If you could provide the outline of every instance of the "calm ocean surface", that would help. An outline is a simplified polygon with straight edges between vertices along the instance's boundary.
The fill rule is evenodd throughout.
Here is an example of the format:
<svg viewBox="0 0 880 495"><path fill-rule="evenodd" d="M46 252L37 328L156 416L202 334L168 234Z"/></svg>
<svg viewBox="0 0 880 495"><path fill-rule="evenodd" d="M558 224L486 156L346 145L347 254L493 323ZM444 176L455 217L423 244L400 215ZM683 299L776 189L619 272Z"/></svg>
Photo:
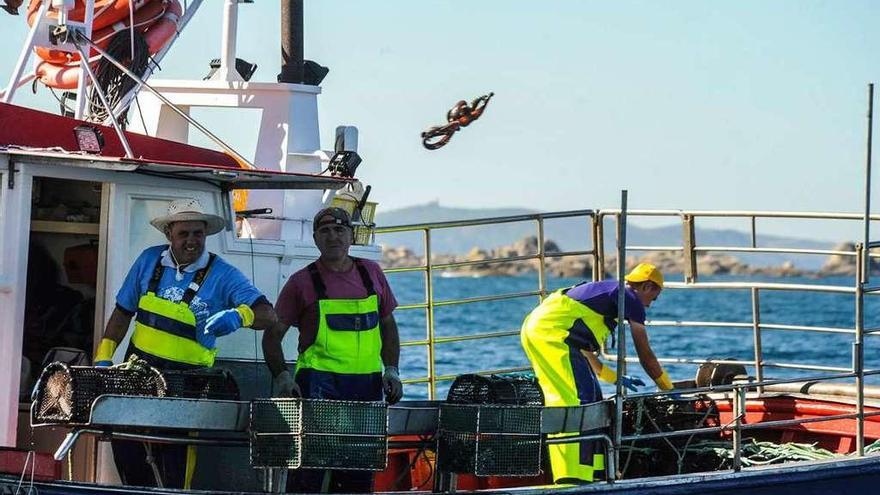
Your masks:
<svg viewBox="0 0 880 495"><path fill-rule="evenodd" d="M649 326L649 334L654 351L662 358L719 358L754 359L751 299L749 290L683 290L667 289L648 311L648 320L716 322L732 322L748 324L747 328L680 327ZM764 324L802 325L836 328L853 328L855 315L855 297L851 294L833 294L814 292L760 291L761 317ZM764 329L762 341L765 362L793 363L845 368L850 368L852 360L852 335L801 331ZM531 296L516 299L460 305L448 305L435 308L435 333L438 338L502 331L518 330L524 317L537 303L537 297ZM529 365L516 336L438 344L436 354L436 371L438 375L458 374L477 369L504 368ZM537 274L528 276L468 278L434 276L434 302L489 295L530 291L537 288ZM401 305L423 303L425 299L424 275L417 273L388 274L389 280ZM410 309L395 312L403 341L424 339L426 335L426 310ZM401 371L404 378L424 377L427 373L427 352L425 346L403 346L401 353ZM854 286L853 278L778 278L768 277L749 280L817 285ZM880 337L868 336L865 348L867 369L880 369ZM880 326L880 298L868 296L866 304L866 328ZM780 378L813 376L824 372L766 367L764 376ZM673 380L693 379L697 365L666 365ZM405 390L407 399L427 399L427 386L419 384L407 384ZM554 289L579 283L578 279L550 278L547 287ZM741 277L700 277L701 282L743 281ZM654 388L638 363L629 364L630 373L641 377ZM438 383L438 398L444 398L450 382ZM880 376L868 377L868 383L880 385ZM629 346L628 356L636 355ZM750 374L754 374L753 368L747 367ZM613 390L607 387L606 396Z"/></svg>

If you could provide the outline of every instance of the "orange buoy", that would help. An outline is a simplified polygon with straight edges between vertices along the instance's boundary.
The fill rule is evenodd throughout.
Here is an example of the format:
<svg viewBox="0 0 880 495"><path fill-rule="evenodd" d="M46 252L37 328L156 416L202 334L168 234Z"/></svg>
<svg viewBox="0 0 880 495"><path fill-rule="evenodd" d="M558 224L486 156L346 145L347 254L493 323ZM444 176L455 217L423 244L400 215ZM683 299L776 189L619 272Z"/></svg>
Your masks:
<svg viewBox="0 0 880 495"><path fill-rule="evenodd" d="M162 0L164 7L164 11L159 19L151 24L143 26L143 34L151 55L158 53L172 38L177 31L178 22L183 11L178 0ZM40 82L47 86L59 89L73 89L77 87L81 71L80 61L59 64L45 61L37 66L35 73ZM135 24L138 25L137 18Z"/></svg>
<svg viewBox="0 0 880 495"><path fill-rule="evenodd" d="M157 1L149 1L134 13L134 28L143 34L147 28L161 18L167 8L168 0L161 0ZM79 53L42 46L34 47L35 53L44 61L59 65L65 65L80 60ZM91 38L93 42L101 48L106 49L113 35L121 30L128 29L131 23L128 15L121 20L94 32ZM96 50L90 49L90 57L97 54Z"/></svg>

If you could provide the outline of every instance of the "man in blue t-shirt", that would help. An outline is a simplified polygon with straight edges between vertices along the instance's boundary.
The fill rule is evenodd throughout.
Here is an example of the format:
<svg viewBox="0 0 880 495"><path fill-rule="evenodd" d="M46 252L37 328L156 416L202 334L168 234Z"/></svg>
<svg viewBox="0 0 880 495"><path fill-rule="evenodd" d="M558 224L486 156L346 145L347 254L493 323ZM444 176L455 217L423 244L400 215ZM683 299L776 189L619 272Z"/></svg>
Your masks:
<svg viewBox="0 0 880 495"><path fill-rule="evenodd" d="M95 366L110 366L115 349L125 336L133 317L136 321L125 359L134 354L161 370L193 369L213 366L216 353L216 338L246 327L261 330L271 327L277 319L271 304L240 271L216 255L205 250L205 238L224 230L223 217L206 213L196 199L179 199L171 202L166 215L153 219L150 223L167 237L169 244L151 247L143 251L134 263L116 297L116 307L111 315L95 356ZM121 441L113 441L114 457L124 485L161 486L168 488L189 488L195 461L194 447ZM157 476L162 476L162 485L157 484Z"/></svg>
<svg viewBox="0 0 880 495"><path fill-rule="evenodd" d="M601 400L602 396L597 379L610 383L621 382L623 386L635 391L637 385L645 385L640 379L624 375L618 376L615 370L602 364L596 355L607 337L612 336L617 323L619 296L619 283L615 279L581 284L554 292L527 316L521 329L521 343L531 363L543 393L546 406L573 406L587 404ZM664 284L662 273L652 264L644 263L638 265L625 277L624 316L629 323L634 344L641 365L661 390L670 390L674 387L668 375L659 363L649 343L645 325L646 309L659 296ZM594 448L593 442L572 443L548 445L554 483L592 482L604 469L604 455Z"/></svg>

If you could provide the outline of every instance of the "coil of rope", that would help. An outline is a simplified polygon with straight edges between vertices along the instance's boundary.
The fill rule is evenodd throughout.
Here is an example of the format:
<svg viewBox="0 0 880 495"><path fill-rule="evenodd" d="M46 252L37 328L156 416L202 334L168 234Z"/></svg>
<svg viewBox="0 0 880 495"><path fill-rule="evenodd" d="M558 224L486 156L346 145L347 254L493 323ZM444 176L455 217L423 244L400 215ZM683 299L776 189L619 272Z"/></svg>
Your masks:
<svg viewBox="0 0 880 495"><path fill-rule="evenodd" d="M474 99L470 104L463 100L458 101L447 113L447 124L440 126L434 126L421 133L423 147L429 150L436 150L446 145L449 141L454 133L467 126L481 116L494 93L490 92L488 95L484 95Z"/></svg>
<svg viewBox="0 0 880 495"><path fill-rule="evenodd" d="M149 49L143 35L136 31L128 30L123 30L114 35L106 51L114 58L119 60L133 72L140 76L144 75L150 61ZM97 83L105 93L108 103L113 107L135 86L136 82L123 73L120 69L107 60L102 58L98 63L95 73ZM89 108L90 120L94 122L104 122L109 115L107 110L102 104L96 91L92 87L89 92ZM127 121L127 116L128 107L121 112L119 119L119 125L125 128ZM131 45L130 36L133 32L134 36L134 58L131 57Z"/></svg>

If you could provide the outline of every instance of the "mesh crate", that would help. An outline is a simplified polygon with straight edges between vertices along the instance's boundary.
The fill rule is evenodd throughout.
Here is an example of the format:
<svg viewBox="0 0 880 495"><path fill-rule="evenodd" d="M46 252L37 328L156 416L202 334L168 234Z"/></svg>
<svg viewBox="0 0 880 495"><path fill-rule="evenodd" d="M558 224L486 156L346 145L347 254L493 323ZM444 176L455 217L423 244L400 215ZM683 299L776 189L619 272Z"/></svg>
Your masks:
<svg viewBox="0 0 880 495"><path fill-rule="evenodd" d="M479 476L534 476L541 473L542 438L541 431L542 406L485 405L477 404L455 404L443 403L440 407L438 450L438 469L443 472L475 474Z"/></svg>
<svg viewBox="0 0 880 495"><path fill-rule="evenodd" d="M264 399L251 402L251 463L254 468L327 468L351 470L384 470L387 462L387 405L382 402L337 401L306 399Z"/></svg>
<svg viewBox="0 0 880 495"><path fill-rule="evenodd" d="M354 221L367 225L373 224L377 205L379 203L367 201L361 209L361 217L359 221L355 220L354 215L354 211L358 204L358 201L351 197L343 196L336 196L331 200L330 207L338 207L347 211Z"/></svg>
<svg viewBox="0 0 880 495"><path fill-rule="evenodd" d="M171 397L198 399L229 400L240 400L240 395L238 385L232 374L228 370L217 368L208 369L180 370L162 372L167 385L166 396Z"/></svg>
<svg viewBox="0 0 880 495"><path fill-rule="evenodd" d="M371 245L375 228L372 226L358 225L354 225L354 236L353 245Z"/></svg>
<svg viewBox="0 0 880 495"><path fill-rule="evenodd" d="M166 395L167 386L164 378L158 370L141 362L127 368L94 367L86 366L70 366L61 362L55 362L48 365L42 372L38 381L36 395L32 410L31 424L55 423L60 424L83 424L88 422L94 400L100 395L109 394L162 397Z"/></svg>
<svg viewBox="0 0 880 495"><path fill-rule="evenodd" d="M457 377L448 391L446 402L450 403L467 404L543 405L544 399L541 389L534 376L511 375L494 375L486 376L474 374L465 374Z"/></svg>

